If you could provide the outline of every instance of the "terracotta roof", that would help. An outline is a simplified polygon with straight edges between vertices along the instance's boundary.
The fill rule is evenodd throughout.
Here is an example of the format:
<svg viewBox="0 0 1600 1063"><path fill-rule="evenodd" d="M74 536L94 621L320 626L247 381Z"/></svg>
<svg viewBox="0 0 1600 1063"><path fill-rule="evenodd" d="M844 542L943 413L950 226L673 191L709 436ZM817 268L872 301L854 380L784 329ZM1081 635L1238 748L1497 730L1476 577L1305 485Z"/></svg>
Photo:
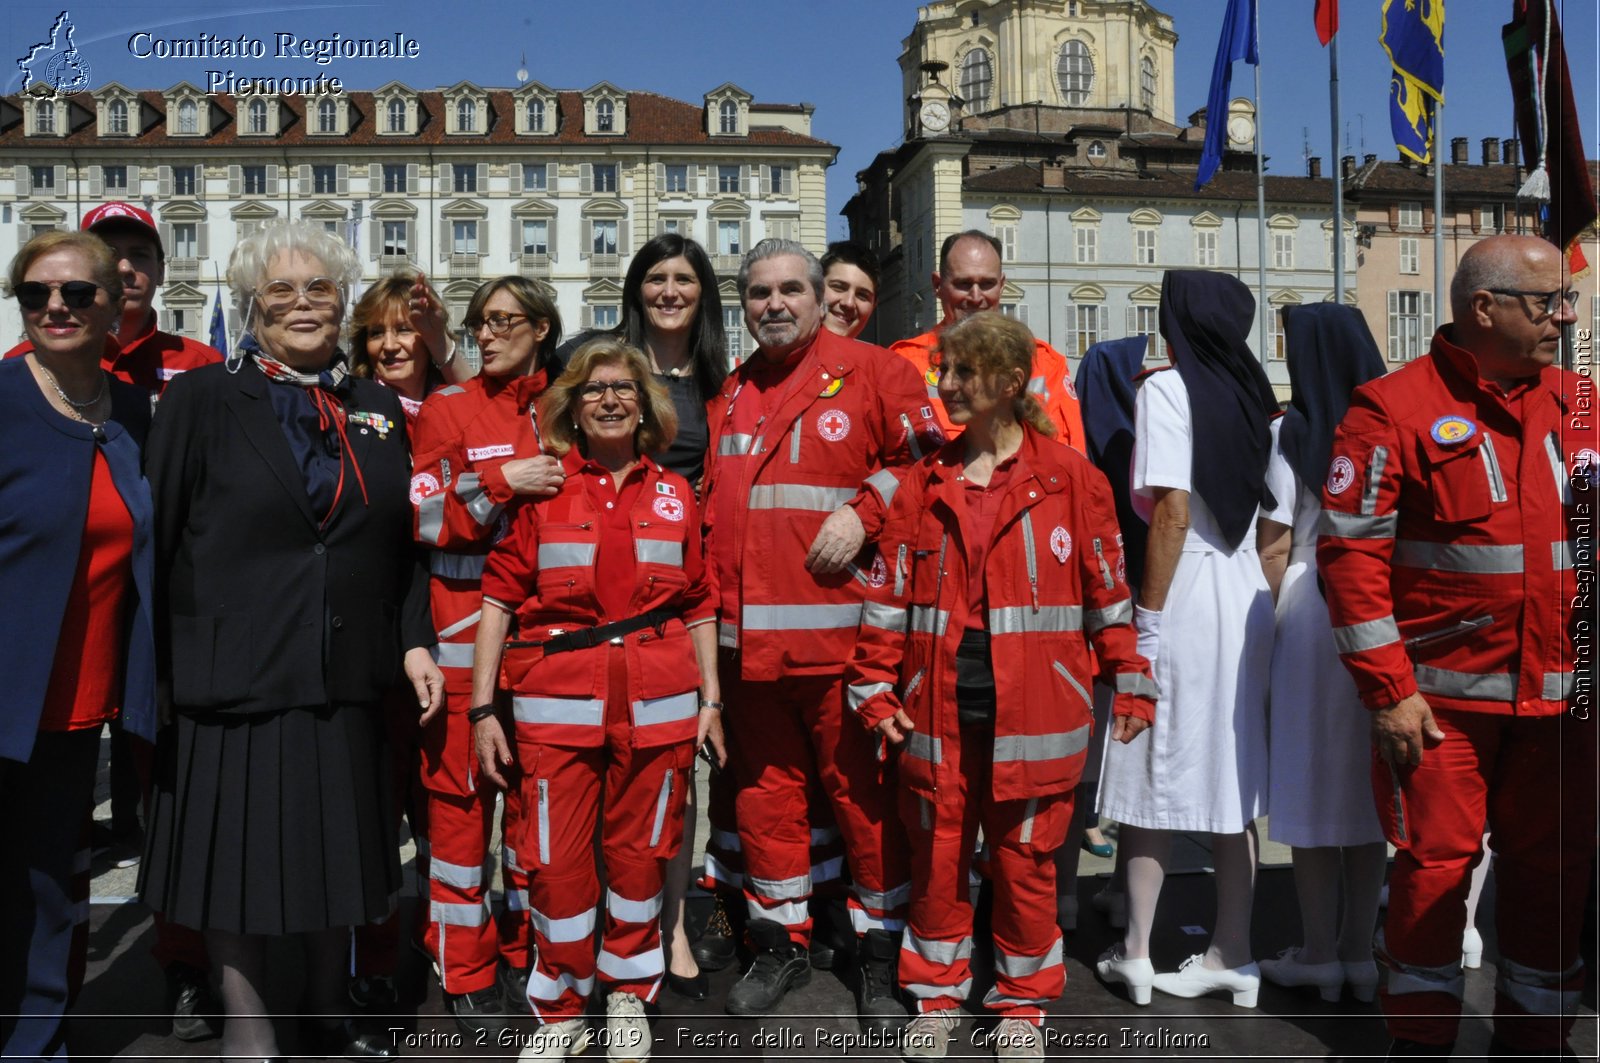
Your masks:
<svg viewBox="0 0 1600 1063"><path fill-rule="evenodd" d="M306 106L319 97L282 95L279 100L280 132L277 136L240 135L236 117L239 98L220 94L207 97L220 116L214 120L212 133L201 136L170 136L165 121L167 102L160 90L144 90L137 93L156 120L134 137L100 137L96 130L91 97L74 98L74 128L67 137L26 137L21 120L0 132L0 144L9 148L120 147L180 148L326 146L340 148L369 145L475 147L601 146L676 145L750 147L837 148L829 142L783 129L752 129L748 137L707 136L703 106L643 91L627 92L626 135L589 135L584 132L582 92L558 91L558 132L546 135L516 133L516 102L510 89L487 89L489 127L485 136L446 133L447 104L440 90L417 91L420 130L414 135L379 134L380 110L371 91L347 91L351 128L347 135L308 134ZM752 105L757 111L787 109L789 105Z"/></svg>
<svg viewBox="0 0 1600 1063"><path fill-rule="evenodd" d="M1378 162L1372 165L1360 167L1348 186L1352 194L1369 197L1400 196L1423 198L1431 196L1434 184L1433 173L1419 166L1408 166L1399 162ZM1526 176L1517 166L1503 163L1490 165L1448 164L1444 166L1444 190L1447 195L1475 195L1514 197ZM1595 175L1600 163L1590 159L1591 177Z"/></svg>
<svg viewBox="0 0 1600 1063"><path fill-rule="evenodd" d="M1074 173L1066 175L1066 188L1043 187L1040 165L1026 163L987 172L964 179L963 186L967 191L997 193L1043 193L1078 196L1121 196L1142 198L1244 201L1254 202L1256 182L1254 173L1245 171L1220 171L1198 192L1193 188L1194 174L1180 171L1148 171L1140 175L1109 171L1103 176ZM1273 203L1298 202L1331 205L1333 190L1329 178L1287 177L1268 174L1265 181L1266 198Z"/></svg>

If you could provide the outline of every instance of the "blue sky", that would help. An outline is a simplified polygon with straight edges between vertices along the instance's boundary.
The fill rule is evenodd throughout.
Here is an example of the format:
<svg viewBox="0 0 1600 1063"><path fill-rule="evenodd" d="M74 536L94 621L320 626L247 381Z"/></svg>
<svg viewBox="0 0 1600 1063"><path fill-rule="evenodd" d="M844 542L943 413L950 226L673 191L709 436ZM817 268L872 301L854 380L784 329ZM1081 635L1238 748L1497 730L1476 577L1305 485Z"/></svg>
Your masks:
<svg viewBox="0 0 1600 1063"><path fill-rule="evenodd" d="M136 88L163 88L185 78L203 84L204 70L223 67L251 76L338 76L349 89L369 89L395 78L425 89L469 79L488 86L511 86L523 52L531 77L555 88L583 88L602 80L693 101L724 81L734 81L763 101L813 103L815 134L840 146L839 160L828 176L831 239L844 233L837 212L855 188L854 173L901 138L904 108L896 56L915 20L916 4L899 0L817 0L801 5L735 3L731 0L517 0L458 0L454 3L389 0L381 4L127 3L66 3L78 28L75 44L90 63L92 85L114 80ZM1304 142L1316 156L1337 155L1329 146L1327 59L1312 30L1312 0L1261 0L1262 122L1271 173L1301 173ZM1469 136L1475 161L1481 137L1515 134L1498 28L1508 18L1512 0L1448 0L1445 36L1446 69L1444 137ZM1352 153L1396 157L1387 124L1388 63L1378 43L1380 0L1342 0L1341 103ZM1163 0L1156 5L1173 16L1178 34L1176 112L1184 116L1203 106L1225 0ZM1558 0L1589 156L1596 157L1600 0ZM421 55L404 61L338 60L329 65L270 57L274 33L310 36L379 37L402 33L418 41ZM263 60L134 58L127 41L140 30L162 37L264 38L270 55ZM13 60L48 32L59 6L16 7L0 29L7 95L21 86ZM1241 63L1234 71L1234 95L1250 95L1253 71Z"/></svg>

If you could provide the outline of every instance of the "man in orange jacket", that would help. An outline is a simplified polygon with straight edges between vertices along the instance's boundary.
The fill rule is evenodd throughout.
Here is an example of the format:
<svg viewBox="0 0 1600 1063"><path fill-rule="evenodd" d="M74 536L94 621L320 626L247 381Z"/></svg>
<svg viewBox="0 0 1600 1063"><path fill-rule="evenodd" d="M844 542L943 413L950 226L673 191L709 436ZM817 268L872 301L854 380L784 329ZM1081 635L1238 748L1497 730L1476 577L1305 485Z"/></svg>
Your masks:
<svg viewBox="0 0 1600 1063"><path fill-rule="evenodd" d="M1575 609L1579 588L1593 580L1592 519L1597 458L1592 381L1554 367L1564 328L1575 320L1574 296L1558 249L1535 237L1501 235L1475 244L1463 257L1451 287L1452 323L1436 332L1429 355L1357 390L1332 448L1317 552L1337 646L1372 716L1374 797L1389 840L1397 849L1378 955L1388 970L1381 1000L1395 1044L1391 1056L1450 1055L1461 1010L1463 904L1486 820L1495 848L1500 955L1493 1054L1562 1054L1584 980L1579 941L1595 843L1596 726L1592 713L1587 610Z"/></svg>
<svg viewBox="0 0 1600 1063"><path fill-rule="evenodd" d="M940 269L932 274L932 284L944 315L932 330L891 345L889 349L907 359L925 380L927 400L947 438L960 433L949 420L937 391L937 374L931 368L940 333L951 324L980 311L998 309L1006 280L1001 261L1001 245L994 237L979 230L967 230L947 237L940 248ZM1081 413L1066 358L1043 340L1037 338L1033 372L1026 389L1036 396L1057 428L1057 440L1086 454L1086 445Z"/></svg>

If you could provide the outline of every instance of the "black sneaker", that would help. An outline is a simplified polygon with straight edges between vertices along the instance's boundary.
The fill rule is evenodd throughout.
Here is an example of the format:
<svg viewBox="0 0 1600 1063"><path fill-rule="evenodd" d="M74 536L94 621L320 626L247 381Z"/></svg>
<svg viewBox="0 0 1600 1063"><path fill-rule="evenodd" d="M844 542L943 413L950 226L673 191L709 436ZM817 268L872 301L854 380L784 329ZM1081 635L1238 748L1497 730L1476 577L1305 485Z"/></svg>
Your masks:
<svg viewBox="0 0 1600 1063"><path fill-rule="evenodd" d="M531 1006L529 1002L527 989L532 967L514 967L501 960L498 965L497 974L497 981L506 1011L521 1014L531 1014Z"/></svg>
<svg viewBox="0 0 1600 1063"><path fill-rule="evenodd" d="M502 994L499 985L492 985L484 989L459 995L444 994L446 1007L454 1017L457 1028L467 1037L476 1039L480 1037L490 1040L496 1039L507 1026L507 1021Z"/></svg>
<svg viewBox="0 0 1600 1063"><path fill-rule="evenodd" d="M756 955L753 963L729 993L725 1010L734 1015L766 1015L781 1002L788 990L809 984L811 970L807 948L790 942L787 928L775 921L763 919L751 919L746 926Z"/></svg>
<svg viewBox="0 0 1600 1063"><path fill-rule="evenodd" d="M898 996L898 960L902 935L881 929L871 929L858 941L855 994L858 1018L863 1031L881 1030L887 1033L898 1030L907 1019L907 1011Z"/></svg>
<svg viewBox="0 0 1600 1063"><path fill-rule="evenodd" d="M393 975L360 975L352 978L348 987L348 995L354 1007L363 1012L384 1015L391 1015L397 1013L399 1002L398 994Z"/></svg>
<svg viewBox="0 0 1600 1063"><path fill-rule="evenodd" d="M207 974L186 963L174 962L165 969L167 988L167 1000L172 1016L172 1036L181 1041L190 1042L204 1041L220 1036L220 1006L212 994Z"/></svg>

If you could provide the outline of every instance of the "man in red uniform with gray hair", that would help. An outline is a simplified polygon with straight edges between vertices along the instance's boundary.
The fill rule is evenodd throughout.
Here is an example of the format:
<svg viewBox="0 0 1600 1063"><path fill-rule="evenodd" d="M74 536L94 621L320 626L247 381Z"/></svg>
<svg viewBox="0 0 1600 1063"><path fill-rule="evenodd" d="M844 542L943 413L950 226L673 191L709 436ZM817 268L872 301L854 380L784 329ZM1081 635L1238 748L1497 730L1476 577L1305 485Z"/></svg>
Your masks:
<svg viewBox="0 0 1600 1063"><path fill-rule="evenodd" d="M1500 235L1468 249L1451 284L1452 323L1437 331L1429 355L1358 389L1334 441L1317 552L1337 646L1372 716L1374 797L1389 840L1397 849L1378 954L1388 971L1381 998L1394 1044L1390 1056L1449 1056L1456 1036L1464 986L1460 950L1470 872L1487 821L1495 852L1499 964L1492 1054L1562 1054L1584 980L1579 941L1595 846L1596 722L1584 708L1576 678L1594 662L1574 653L1575 637L1590 621L1574 613L1575 562L1592 570L1593 554L1575 551L1579 527L1592 521L1597 456L1592 381L1553 366L1576 302L1558 249L1536 237Z"/></svg>
<svg viewBox="0 0 1600 1063"><path fill-rule="evenodd" d="M858 939L857 1005L864 1024L896 1028L906 1014L896 994L895 970L910 889L907 854L880 745L844 719L842 675L855 643L866 586L884 581L887 571L871 544L880 530L901 469L943 440L912 369L880 348L837 336L823 328L823 274L819 261L799 243L767 239L747 253L737 279L748 327L757 340L757 352L732 373L710 408L710 440L703 491L708 553L720 593L721 678L730 756L739 788L735 809L747 868L745 892L754 962L728 996L733 1014L765 1015L809 975L812 873L807 791L819 776L843 835L853 884L848 906Z"/></svg>

